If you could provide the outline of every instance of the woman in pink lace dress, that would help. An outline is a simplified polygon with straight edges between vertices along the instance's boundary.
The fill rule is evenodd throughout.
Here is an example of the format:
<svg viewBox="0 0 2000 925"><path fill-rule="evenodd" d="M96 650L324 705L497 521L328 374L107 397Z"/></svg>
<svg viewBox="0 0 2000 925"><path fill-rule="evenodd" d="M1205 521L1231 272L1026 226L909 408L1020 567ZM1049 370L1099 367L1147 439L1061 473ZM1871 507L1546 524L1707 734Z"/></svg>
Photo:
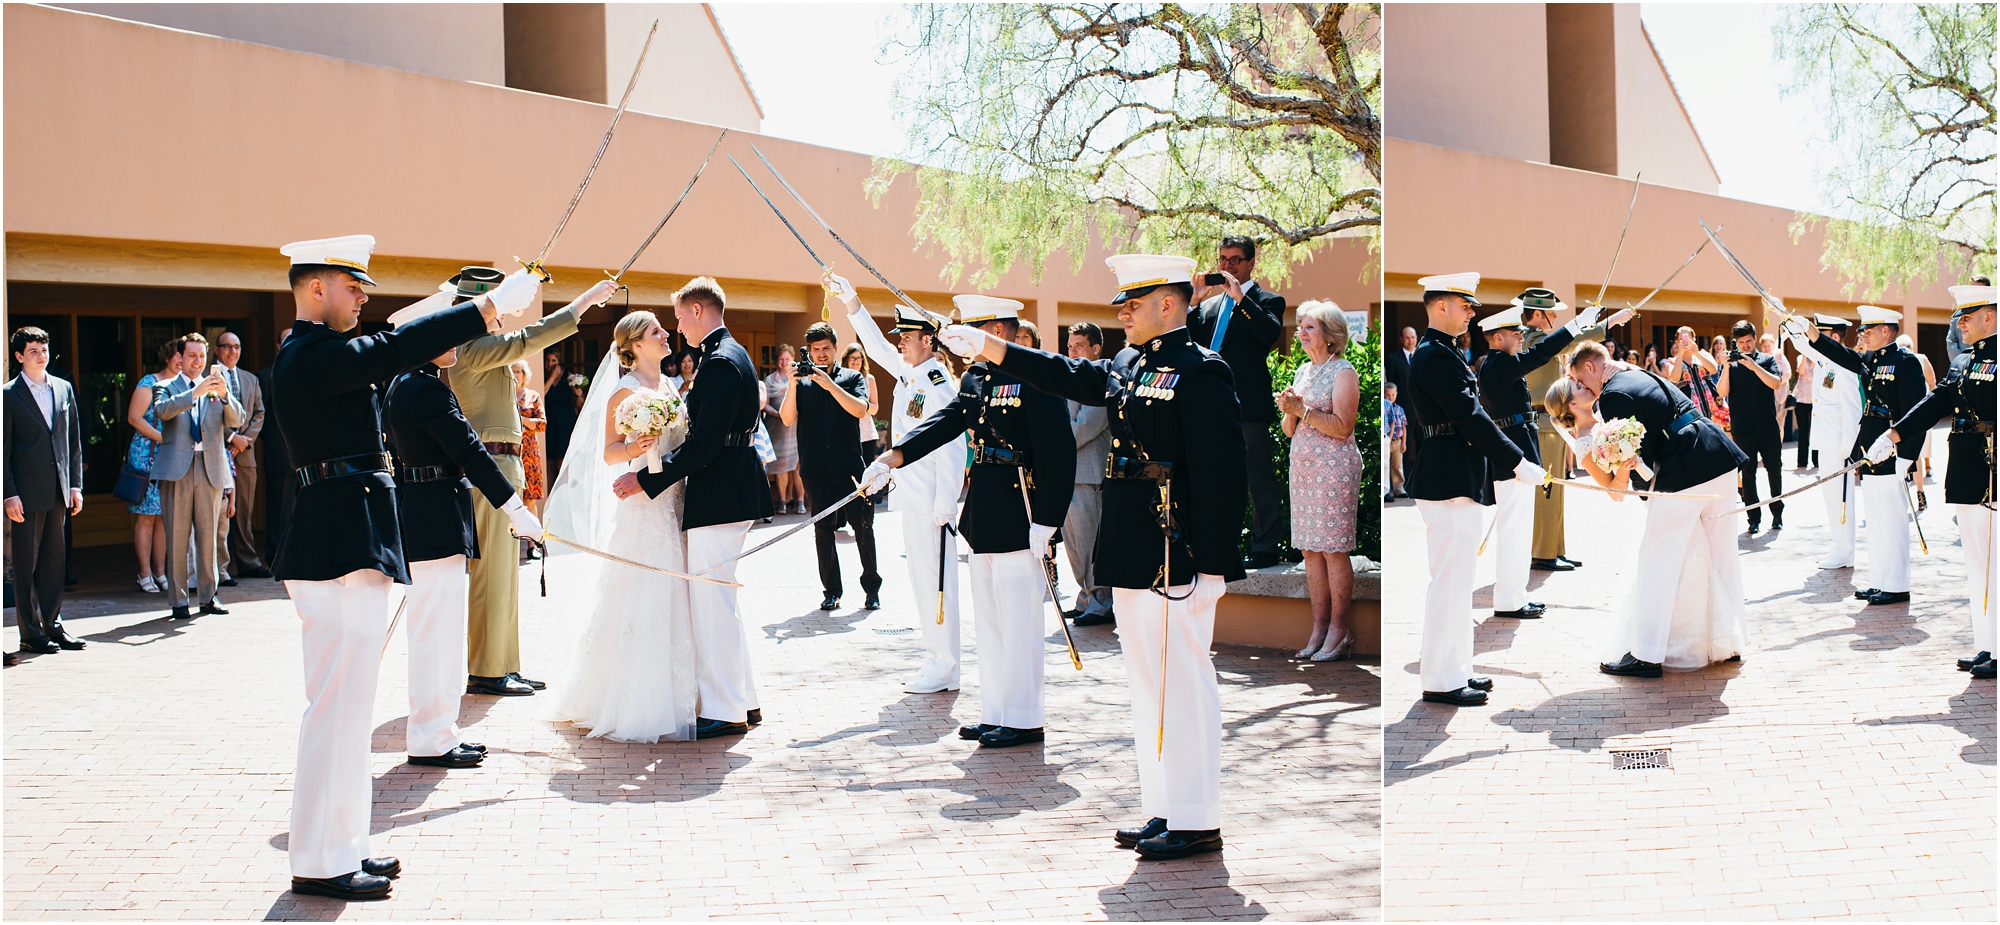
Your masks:
<svg viewBox="0 0 2000 925"><path fill-rule="evenodd" d="M1359 404L1358 374L1343 357L1349 340L1345 315L1331 301L1309 301L1299 306L1297 338L1312 362L1299 367L1291 385L1276 396L1285 433L1292 438L1290 453L1290 491L1293 546L1303 552L1314 625L1308 644L1296 657L1327 662L1350 653L1354 639L1347 620L1354 575L1349 555L1356 545L1356 526L1363 460L1353 437Z"/></svg>

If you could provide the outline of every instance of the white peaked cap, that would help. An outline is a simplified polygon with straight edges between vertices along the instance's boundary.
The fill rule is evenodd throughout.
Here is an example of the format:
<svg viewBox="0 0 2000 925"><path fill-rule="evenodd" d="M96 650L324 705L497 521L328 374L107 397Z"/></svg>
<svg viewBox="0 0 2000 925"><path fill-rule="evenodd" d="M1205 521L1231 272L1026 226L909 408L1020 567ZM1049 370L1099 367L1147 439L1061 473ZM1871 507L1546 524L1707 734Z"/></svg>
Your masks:
<svg viewBox="0 0 2000 925"><path fill-rule="evenodd" d="M1018 319L1024 304L1019 301L977 294L963 294L952 297L959 315L959 324L975 325L995 320Z"/></svg>
<svg viewBox="0 0 2000 925"><path fill-rule="evenodd" d="M1191 283L1196 262L1193 258L1169 255L1121 254L1106 258L1106 265L1117 275L1119 295L1110 304L1117 304L1141 295L1155 287L1175 283Z"/></svg>
<svg viewBox="0 0 2000 925"><path fill-rule="evenodd" d="M1892 310L1871 305L1860 305L1858 310L1862 327L1884 324L1902 324L1902 314Z"/></svg>
<svg viewBox="0 0 2000 925"><path fill-rule="evenodd" d="M1996 287L1989 285L1962 285L1949 288L1955 302L1955 312L1977 307L1995 305Z"/></svg>
<svg viewBox="0 0 2000 925"><path fill-rule="evenodd" d="M1426 292L1445 292L1463 296L1477 305L1476 290L1480 280L1480 274L1472 272L1466 272L1419 278L1419 286Z"/></svg>
<svg viewBox="0 0 2000 925"><path fill-rule="evenodd" d="M1492 331L1500 329L1519 329L1525 327L1523 316L1525 311L1518 304L1509 308L1502 310L1480 320L1479 324L1481 331Z"/></svg>
<svg viewBox="0 0 2000 925"><path fill-rule="evenodd" d="M280 247L280 253L290 258L290 266L315 265L333 266L346 271L364 284L376 285L366 271L376 243L372 235L349 235L338 237L297 242Z"/></svg>
<svg viewBox="0 0 2000 925"><path fill-rule="evenodd" d="M394 328L402 325L450 307L457 301L456 287L445 283L439 292L418 301L391 314L387 320Z"/></svg>

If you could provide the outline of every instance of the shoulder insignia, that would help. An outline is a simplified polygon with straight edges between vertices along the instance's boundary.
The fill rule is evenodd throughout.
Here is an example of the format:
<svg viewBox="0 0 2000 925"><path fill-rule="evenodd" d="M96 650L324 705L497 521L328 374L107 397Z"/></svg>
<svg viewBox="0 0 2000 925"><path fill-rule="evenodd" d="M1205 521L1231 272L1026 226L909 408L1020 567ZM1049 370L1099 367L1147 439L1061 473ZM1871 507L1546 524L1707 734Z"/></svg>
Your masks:
<svg viewBox="0 0 2000 925"><path fill-rule="evenodd" d="M934 367L929 372L929 377L932 383L938 385L944 385L948 384L949 380L946 374L941 370Z"/></svg>

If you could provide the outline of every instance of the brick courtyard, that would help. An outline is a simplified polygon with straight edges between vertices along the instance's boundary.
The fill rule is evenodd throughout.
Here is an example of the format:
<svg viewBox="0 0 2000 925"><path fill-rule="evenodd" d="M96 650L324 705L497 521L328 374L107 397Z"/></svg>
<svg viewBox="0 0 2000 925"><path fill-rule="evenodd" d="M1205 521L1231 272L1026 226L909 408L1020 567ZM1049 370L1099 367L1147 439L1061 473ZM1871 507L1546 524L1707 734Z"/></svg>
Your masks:
<svg viewBox="0 0 2000 925"><path fill-rule="evenodd" d="M1532 573L1530 598L1551 605L1544 620L1490 619L1491 553L1476 580L1477 669L1497 684L1489 707L1456 709L1421 702L1417 671L1424 573L1423 521L1410 501L1385 510L1385 916L1391 920L1712 918L1995 919L1995 685L1952 670L1953 660L1972 652L1961 546L1942 496L1943 446L1923 521L1931 555L1912 552L1912 605L1871 607L1849 597L1866 572L1814 568L1826 548L1824 507L1809 494L1787 509L1784 530L1738 537L1752 642L1742 662L1650 681L1602 676L1592 660L1594 635L1622 597L1643 513L1637 502L1585 491L1568 492L1568 548L1586 567L1569 573ZM1608 747L1670 747L1673 769L1611 771Z"/></svg>
<svg viewBox="0 0 2000 925"><path fill-rule="evenodd" d="M350 905L289 894L285 850L301 683L297 624L279 585L255 580L223 593L232 614L170 624L162 596L128 592L129 551L106 551L67 608L68 624L91 648L30 659L5 673L5 915L9 918L385 919L389 918L1190 919L1326 919L1379 917L1379 668L1371 663L1297 664L1278 651L1218 647L1224 706L1224 854L1147 864L1112 846L1110 829L1140 820L1121 660L1109 627L1077 630L1086 671L1071 671L1055 633L1048 651L1049 741L1046 746L983 752L955 738L956 725L977 718L978 670L967 615L967 688L958 694L902 695L900 685L917 664L898 522L880 521L886 609L819 613L810 531L760 555L742 575L766 724L745 738L650 746L609 743L539 719L548 698L464 698L466 736L493 748L483 769L446 772L402 763L406 649L399 631L389 650L376 703L374 853L399 856L407 867L390 901ZM563 609L564 569L550 569L550 599L535 597L531 568L523 627L527 674L560 686L582 614Z"/></svg>

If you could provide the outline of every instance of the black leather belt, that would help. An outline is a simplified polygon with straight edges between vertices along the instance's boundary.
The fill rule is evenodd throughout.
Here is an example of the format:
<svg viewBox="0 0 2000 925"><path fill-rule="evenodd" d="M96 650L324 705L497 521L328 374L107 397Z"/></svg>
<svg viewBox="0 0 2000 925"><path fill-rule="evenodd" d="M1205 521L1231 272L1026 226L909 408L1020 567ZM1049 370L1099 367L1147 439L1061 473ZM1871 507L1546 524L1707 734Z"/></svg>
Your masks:
<svg viewBox="0 0 2000 925"><path fill-rule="evenodd" d="M326 480L365 473L393 471L393 464L390 456L387 452L351 455L328 460L297 468L295 472L301 488Z"/></svg>
<svg viewBox="0 0 2000 925"><path fill-rule="evenodd" d="M1677 416L1668 426L1667 430L1668 434L1678 434L1681 430L1697 421L1700 417L1699 412L1691 411Z"/></svg>
<svg viewBox="0 0 2000 925"><path fill-rule="evenodd" d="M975 445L972 451L972 460L973 464L995 465L1011 467L1032 467L1026 452L1013 449L981 445Z"/></svg>
<svg viewBox="0 0 2000 925"><path fill-rule="evenodd" d="M500 456L521 457L521 447L519 443L497 442L486 442L482 444L489 455Z"/></svg>
<svg viewBox="0 0 2000 925"><path fill-rule="evenodd" d="M727 447L748 447L753 446L754 431L750 432L736 432L725 435L721 445Z"/></svg>
<svg viewBox="0 0 2000 925"><path fill-rule="evenodd" d="M1892 409L1888 405L1870 404L1865 407L1863 417L1873 417L1894 420L1895 416Z"/></svg>
<svg viewBox="0 0 2000 925"><path fill-rule="evenodd" d="M1173 464L1169 462L1161 462L1144 459L1107 455L1105 465L1104 477L1110 479L1131 479L1163 482L1172 479L1174 470Z"/></svg>
<svg viewBox="0 0 2000 925"><path fill-rule="evenodd" d="M1514 415L1496 420L1495 424L1502 428L1519 424L1525 424L1529 426L1534 426L1538 420L1539 416L1537 412L1530 411L1525 413Z"/></svg>
<svg viewBox="0 0 2000 925"><path fill-rule="evenodd" d="M1424 437L1427 438L1456 433L1453 425L1449 423L1437 425L1420 425Z"/></svg>
<svg viewBox="0 0 2000 925"><path fill-rule="evenodd" d="M1996 429L1995 424L1990 422L1966 419L1954 419L1950 433L1969 433L1994 434Z"/></svg>
<svg viewBox="0 0 2000 925"><path fill-rule="evenodd" d="M432 465L432 466L398 467L397 475L398 481L414 483L454 480L461 476L461 470L456 465Z"/></svg>

